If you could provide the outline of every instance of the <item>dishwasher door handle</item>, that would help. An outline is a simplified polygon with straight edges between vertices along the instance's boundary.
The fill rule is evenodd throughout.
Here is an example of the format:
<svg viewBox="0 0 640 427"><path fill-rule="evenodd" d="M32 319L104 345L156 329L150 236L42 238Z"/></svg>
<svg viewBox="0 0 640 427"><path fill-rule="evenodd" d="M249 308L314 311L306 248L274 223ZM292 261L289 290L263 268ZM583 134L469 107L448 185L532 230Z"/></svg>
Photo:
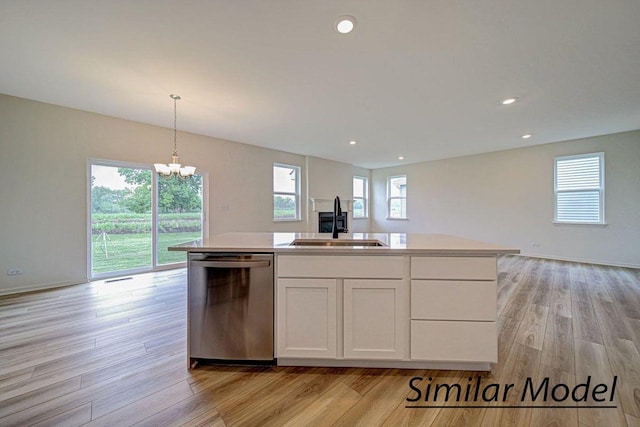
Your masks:
<svg viewBox="0 0 640 427"><path fill-rule="evenodd" d="M247 268L264 267L268 267L271 265L271 261L267 260L253 261L224 261L202 260L191 260L191 265L200 267L217 268Z"/></svg>

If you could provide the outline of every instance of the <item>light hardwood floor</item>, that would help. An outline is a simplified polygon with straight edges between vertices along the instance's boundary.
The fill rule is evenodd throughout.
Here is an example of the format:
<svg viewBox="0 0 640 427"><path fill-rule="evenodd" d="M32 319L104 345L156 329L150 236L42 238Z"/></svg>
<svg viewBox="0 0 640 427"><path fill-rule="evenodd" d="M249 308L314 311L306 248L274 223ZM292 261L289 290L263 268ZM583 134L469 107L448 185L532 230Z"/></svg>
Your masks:
<svg viewBox="0 0 640 427"><path fill-rule="evenodd" d="M490 373L418 370L250 367L199 367L191 372L186 369L186 272L182 270L142 275L111 283L97 282L48 291L0 298L0 426L54 425L65 426L187 425L194 426L418 425L422 426L511 425L572 426L640 426L640 271L512 256L499 258L499 362ZM482 376L486 382L522 384L525 378L551 378L553 383L575 384L591 376L594 382L610 382L615 374L619 379L614 409L496 409L482 403L473 408L406 409L406 396L414 396L407 383L413 376L432 377L434 382L468 384L468 377ZM439 400L444 407L457 403Z"/></svg>

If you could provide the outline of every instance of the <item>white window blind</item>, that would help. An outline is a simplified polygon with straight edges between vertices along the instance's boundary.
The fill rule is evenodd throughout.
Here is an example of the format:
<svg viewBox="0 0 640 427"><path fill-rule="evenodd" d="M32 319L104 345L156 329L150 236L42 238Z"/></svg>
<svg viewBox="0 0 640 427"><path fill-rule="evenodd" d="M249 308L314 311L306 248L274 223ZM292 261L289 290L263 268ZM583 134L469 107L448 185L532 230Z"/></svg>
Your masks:
<svg viewBox="0 0 640 427"><path fill-rule="evenodd" d="M555 159L555 221L569 223L604 224L604 153L593 153L581 155L560 157Z"/></svg>

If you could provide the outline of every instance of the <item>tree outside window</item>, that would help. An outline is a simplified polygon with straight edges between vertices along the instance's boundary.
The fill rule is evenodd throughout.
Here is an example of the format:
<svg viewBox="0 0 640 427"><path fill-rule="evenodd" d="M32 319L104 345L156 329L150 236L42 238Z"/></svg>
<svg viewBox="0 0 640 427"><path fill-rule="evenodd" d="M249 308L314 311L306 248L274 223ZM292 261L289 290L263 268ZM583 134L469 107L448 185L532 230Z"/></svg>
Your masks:
<svg viewBox="0 0 640 427"><path fill-rule="evenodd" d="M273 194L274 200L273 217L274 221L294 221L300 219L300 168L296 166L285 165L276 163L273 167Z"/></svg>

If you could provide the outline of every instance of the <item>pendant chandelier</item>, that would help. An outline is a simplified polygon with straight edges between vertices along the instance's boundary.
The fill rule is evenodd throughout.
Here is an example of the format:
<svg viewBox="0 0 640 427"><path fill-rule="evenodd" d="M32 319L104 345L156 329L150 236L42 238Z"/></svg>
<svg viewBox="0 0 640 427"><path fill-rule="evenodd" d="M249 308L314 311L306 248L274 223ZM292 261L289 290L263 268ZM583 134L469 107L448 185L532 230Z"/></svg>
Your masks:
<svg viewBox="0 0 640 427"><path fill-rule="evenodd" d="M194 175L196 168L192 166L182 166L179 162L179 157L177 151L177 118L176 101L181 99L181 97L174 94L168 95L173 99L174 105L174 146L172 158L172 162L167 165L158 163L154 164L155 171L157 172L158 176L167 179L174 177L178 177L182 179L188 179Z"/></svg>

